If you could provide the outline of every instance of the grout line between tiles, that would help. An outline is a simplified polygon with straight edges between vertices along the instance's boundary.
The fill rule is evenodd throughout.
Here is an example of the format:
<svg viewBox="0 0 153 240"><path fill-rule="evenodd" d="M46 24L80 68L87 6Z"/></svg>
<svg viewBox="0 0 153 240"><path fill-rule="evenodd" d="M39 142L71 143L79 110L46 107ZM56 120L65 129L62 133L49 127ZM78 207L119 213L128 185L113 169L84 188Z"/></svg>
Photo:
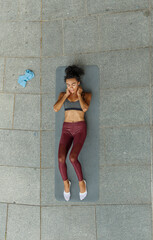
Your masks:
<svg viewBox="0 0 153 240"><path fill-rule="evenodd" d="M63 52L62 56L64 56L64 20L62 18L62 41L63 39L62 43L63 47L62 50L62 54Z"/></svg>
<svg viewBox="0 0 153 240"><path fill-rule="evenodd" d="M6 57L4 57L4 66L3 77L2 88L2 92L4 92L4 87L5 79L6 65Z"/></svg>
<svg viewBox="0 0 153 240"><path fill-rule="evenodd" d="M153 189L152 176L153 178L152 173L152 169L153 153L152 147L153 145L153 141L152 124L152 49L150 46L149 50L150 64L150 130L151 132L150 137L151 135L150 142L151 159L150 175L151 173L151 190L150 188L151 194L151 205L152 209L151 220L151 230L152 240L153 240L153 200L152 202L153 198L153 191L152 187ZM148 16L149 26L149 45L152 46L152 30L151 21L152 19L150 15ZM149 8L150 14L151 12L151 2L152 1L148 0Z"/></svg>
<svg viewBox="0 0 153 240"><path fill-rule="evenodd" d="M42 214L41 207L42 202L41 200L41 196L42 182L42 178L41 163L42 157L41 159L42 138L42 94L40 94L40 240L41 240L41 225L42 227L41 220L41 212ZM41 18L40 27L41 31L40 29L41 34L40 49L40 92L42 92L42 48L43 46L42 43L43 45L42 40L42 27L43 27L42 23L43 25L42 20L42 6L43 2L42 1L44 0L41 0Z"/></svg>
<svg viewBox="0 0 153 240"><path fill-rule="evenodd" d="M100 34L100 25L99 20L100 22L99 17L98 15L97 18L97 23L98 27L97 25L98 35L98 53L100 50L100 41L101 43L100 39L101 41ZM100 76L101 76L101 75L100 74Z"/></svg>
<svg viewBox="0 0 153 240"><path fill-rule="evenodd" d="M96 205L95 208L95 224L96 236L96 240L98 240L97 231L97 222L96 209Z"/></svg>
<svg viewBox="0 0 153 240"><path fill-rule="evenodd" d="M34 23L37 22L35 23L44 22L48 22L55 21L63 19L64 20L75 20L75 19L77 20L85 18L93 17L98 16L104 17L108 15L114 15L121 14L132 13L141 12L147 10L148 10L147 6L146 8L144 8L129 10L113 11L98 13L87 13L87 8L85 14L86 15L79 15L67 17L54 17L51 19L47 19L45 20L41 18L41 20L35 20L31 21L29 20L24 22ZM14 20L10 21L10 20L6 21L2 21L5 22L11 23L14 22L23 22L22 20L18 19L19 20ZM20 14L20 9L19 12ZM86 1L88 0L84 0Z"/></svg>
<svg viewBox="0 0 153 240"><path fill-rule="evenodd" d="M20 6L21 8L20 0L18 0L18 22L20 19Z"/></svg>
<svg viewBox="0 0 153 240"><path fill-rule="evenodd" d="M40 206L40 240L41 240L41 207L45 207L41 205L41 176L41 159L42 135L42 97L41 93L39 94L38 92L38 95L40 95L40 130L23 130L22 128L22 131L40 131L40 205L37 206ZM41 69L42 65L42 31L42 22L46 22L44 21L42 21L42 0L41 1L41 19L40 23L41 29L41 35L40 52L40 92L42 91L42 73ZM82 205L84 206L78 205L70 205L73 206L77 206L82 207L87 206L95 206L95 219L96 217L96 206L98 206L99 205L95 203L97 205ZM147 204L122 204L124 205L145 205ZM15 93L14 96L14 109L15 107L15 98L16 94L21 94L19 93ZM64 53L64 34L63 36L63 55ZM105 205L123 205L121 204L104 204ZM53 207L55 206L59 207L60 206L62 207L66 205L53 205ZM7 217L8 215L8 203L7 205ZM14 121L13 119L12 128L13 128L13 125ZM48 131L55 131L53 130L45 130ZM96 240L97 238L97 231L96 233ZM150 47L150 51L152 48L153 47ZM62 25L63 23L63 18L62 20ZM13 117L14 115L14 110L13 112ZM6 240L6 234L5 236L5 240ZM85 0L86 2L87 4L87 0ZM99 21L99 17L98 17L98 21ZM152 144L152 140L151 138L151 142ZM6 231L7 233L7 229L6 227ZM17 130L18 129L13 129L15 130ZM96 15L100 16L98 14ZM30 95L32 94L30 93L29 93ZM102 204L99 204L101 206ZM5 59L6 61L6 56ZM93 15L94 17L94 13ZM91 14L90 16L92 16ZM96 53L95 51L94 53ZM25 94L24 92L23 94ZM111 127L110 125L109 127ZM25 205L27 205L26 203ZM35 204L34 206L36 206ZM52 207L51 205L50 207ZM98 52L99 54L99 51ZM14 117L13 118L14 120Z"/></svg>
<svg viewBox="0 0 153 240"><path fill-rule="evenodd" d="M85 0L85 13L86 17L89 16L88 12L87 1L89 0Z"/></svg>
<svg viewBox="0 0 153 240"><path fill-rule="evenodd" d="M79 202L76 202L76 204L74 202L70 203L66 203L64 200L63 203L64 204L59 204L55 203L51 204L45 204L41 205L37 204L20 203L8 202L0 202L0 204L4 204L20 206L25 206L42 207L50 207L48 208L53 207L68 207L72 206L72 207L74 206L83 207L87 207L94 206L92 207L103 206L150 206L151 204L150 202L140 203L115 203L117 204L113 203L100 203L92 202L94 203L88 202L90 203L86 202L80 202L80 204L77 204ZM58 202L62 202L63 201L58 201Z"/></svg>
<svg viewBox="0 0 153 240"><path fill-rule="evenodd" d="M134 128L145 127L149 127L150 129L150 124L135 124L135 125L133 124L129 125L131 124L127 124L125 125L120 125L104 126L105 125L98 127L101 129L112 128L110 129L117 128L123 128L127 127L127 128L129 127ZM44 131L48 132L46 131L53 132L51 131L55 132L55 129L48 129L50 128L46 129L24 129L12 128L14 129L10 128L0 128L0 131L5 130L21 131L37 132L43 131L46 132Z"/></svg>
<svg viewBox="0 0 153 240"><path fill-rule="evenodd" d="M102 90L109 91L113 91L123 89L137 89L150 88L150 83L149 85L139 86L138 85L134 86L122 87L110 88L112 87L108 88L103 88L103 90L100 89L100 92L104 91ZM41 92L37 93L31 92L23 93L25 92L12 92L6 91L4 92L0 91L0 94L10 94L23 95L21 94L26 95L35 95L33 96L38 95L49 95L50 97L51 93L54 94L53 92ZM153 83L151 83L151 86L153 86ZM41 82L41 79L40 80Z"/></svg>
<svg viewBox="0 0 153 240"><path fill-rule="evenodd" d="M7 202L7 208L6 215L6 219L5 232L5 240L7 240L7 232L8 218L8 210L9 204Z"/></svg>
<svg viewBox="0 0 153 240"><path fill-rule="evenodd" d="M102 50L87 52L80 52L69 54L60 55L48 56L41 56L42 59L46 59L51 58L51 59L63 57L71 57L75 56L74 57L78 55L82 55L95 54L99 54L113 52L129 51L131 51L141 49L149 48L153 48L153 46L148 46L149 45L145 46L140 46L132 48L133 47L129 48L125 48L115 49ZM37 56L0 56L0 58L17 58L21 59L19 58L25 58L23 59L28 58L41 58Z"/></svg>
<svg viewBox="0 0 153 240"><path fill-rule="evenodd" d="M143 167L141 166L145 167L150 166L150 163L139 163L141 164L137 163L139 164L134 163L130 163L120 164L121 163L115 164L109 164L105 163L107 164L100 164L99 168L102 169L106 167L129 167L127 166L132 167L132 166L139 167ZM25 166L11 165L5 165L1 164L0 167L16 168L35 169L40 169L40 167L38 167L32 166L34 167L29 166ZM41 167L41 169L46 170L55 169L55 167L53 166L49 167Z"/></svg>
<svg viewBox="0 0 153 240"><path fill-rule="evenodd" d="M13 110L12 123L12 130L14 127L14 122L15 108L15 104L16 94L14 94L14 101L13 106Z"/></svg>

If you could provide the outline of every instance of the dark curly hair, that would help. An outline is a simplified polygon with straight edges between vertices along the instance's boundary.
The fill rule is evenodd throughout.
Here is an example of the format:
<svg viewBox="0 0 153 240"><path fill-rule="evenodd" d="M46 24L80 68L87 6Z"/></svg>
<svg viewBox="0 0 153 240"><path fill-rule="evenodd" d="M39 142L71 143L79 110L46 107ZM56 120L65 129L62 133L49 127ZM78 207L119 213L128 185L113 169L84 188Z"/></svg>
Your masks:
<svg viewBox="0 0 153 240"><path fill-rule="evenodd" d="M80 82L81 78L80 76L84 74L84 70L81 68L75 65L70 65L72 66L68 66L65 70L66 76L65 74L64 80L66 83L66 79L75 78L76 78L77 81Z"/></svg>

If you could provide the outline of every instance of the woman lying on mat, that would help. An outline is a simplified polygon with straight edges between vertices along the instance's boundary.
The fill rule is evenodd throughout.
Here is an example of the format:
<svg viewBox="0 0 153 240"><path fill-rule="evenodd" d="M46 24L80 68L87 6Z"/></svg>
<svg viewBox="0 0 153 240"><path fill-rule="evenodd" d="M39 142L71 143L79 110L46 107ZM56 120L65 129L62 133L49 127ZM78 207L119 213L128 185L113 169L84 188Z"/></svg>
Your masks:
<svg viewBox="0 0 153 240"><path fill-rule="evenodd" d="M83 146L87 133L87 126L84 117L85 112L88 110L91 99L91 93L85 93L80 85L81 76L80 76L84 74L84 70L76 65L71 65L73 66L68 66L65 70L66 75L64 79L67 87L65 92L60 93L57 101L54 105L54 111L57 112L59 111L64 103L65 113L65 119L63 123L62 133L59 144L58 155L58 160L59 170L64 183L64 190L63 194L66 201L70 200L70 189L71 181L68 180L67 174L67 170L66 159L67 155L73 141L73 146L70 153L69 157L77 175L79 181L80 193L79 191L80 200L83 200L87 195L86 181L83 179L83 175L81 165L78 160L78 156Z"/></svg>

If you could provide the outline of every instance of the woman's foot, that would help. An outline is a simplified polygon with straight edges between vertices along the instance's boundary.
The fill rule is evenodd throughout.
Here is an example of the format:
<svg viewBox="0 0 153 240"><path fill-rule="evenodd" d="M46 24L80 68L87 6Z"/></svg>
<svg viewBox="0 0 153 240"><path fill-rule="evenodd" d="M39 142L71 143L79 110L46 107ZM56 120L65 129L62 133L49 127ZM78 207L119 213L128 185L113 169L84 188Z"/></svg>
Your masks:
<svg viewBox="0 0 153 240"><path fill-rule="evenodd" d="M84 193L86 190L86 185L84 181L84 180L80 181L79 180L80 193Z"/></svg>
<svg viewBox="0 0 153 240"><path fill-rule="evenodd" d="M83 193L82 191L81 193L82 187L79 193L80 199L81 200L83 200L87 195L86 181L84 179L83 181L85 185L85 189ZM81 184L80 182L79 185Z"/></svg>
<svg viewBox="0 0 153 240"><path fill-rule="evenodd" d="M70 191L71 181L67 180L65 181L64 182L64 190L63 194L66 201L69 201L70 199L70 195L71 197ZM68 181L68 184L65 182ZM67 185L68 185L68 186L67 187ZM66 186L66 187L65 188L65 186Z"/></svg>

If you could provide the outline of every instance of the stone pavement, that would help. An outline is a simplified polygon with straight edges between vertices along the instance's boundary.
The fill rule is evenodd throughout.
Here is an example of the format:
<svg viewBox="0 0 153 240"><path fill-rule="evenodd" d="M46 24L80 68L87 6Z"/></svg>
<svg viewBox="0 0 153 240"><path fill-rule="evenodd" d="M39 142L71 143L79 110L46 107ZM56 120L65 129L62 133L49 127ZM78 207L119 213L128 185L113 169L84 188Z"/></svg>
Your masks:
<svg viewBox="0 0 153 240"><path fill-rule="evenodd" d="M152 75L153 65L152 59L153 55L152 48L153 20L153 0L123 0L117 1L111 0L107 1L95 0L25 0L5 0L0 0L0 154L0 240L127 240L131 239L138 240L153 240L152 231L152 128L153 79ZM54 153L55 113L52 108L55 102L55 76L57 67L69 65L74 63L81 65L98 65L100 69L100 158L99 201L92 203L86 203L80 202L76 204L57 201L54 196ZM18 76L23 74L26 69L34 70L35 76L24 88L17 83Z"/></svg>

